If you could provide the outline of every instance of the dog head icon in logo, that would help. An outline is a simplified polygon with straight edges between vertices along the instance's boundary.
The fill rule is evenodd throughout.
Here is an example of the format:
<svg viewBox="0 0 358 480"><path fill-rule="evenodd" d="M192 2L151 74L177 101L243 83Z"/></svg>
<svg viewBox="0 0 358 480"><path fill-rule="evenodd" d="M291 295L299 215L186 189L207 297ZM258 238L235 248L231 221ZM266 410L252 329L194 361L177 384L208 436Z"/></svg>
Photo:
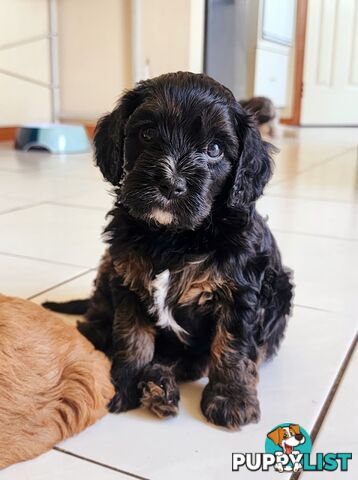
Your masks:
<svg viewBox="0 0 358 480"><path fill-rule="evenodd" d="M300 431L300 426L298 425L291 424L286 427L278 427L274 430L268 433L267 437L272 440L275 444L280 446L285 454L300 453L294 448L305 442L305 437Z"/></svg>
<svg viewBox="0 0 358 480"><path fill-rule="evenodd" d="M269 432L266 439L265 449L267 453L272 453L276 455L276 460L275 469L280 472L287 471L297 471L302 470L301 460L304 453L310 453L312 446L310 438L307 432L297 424L289 423L279 425Z"/></svg>

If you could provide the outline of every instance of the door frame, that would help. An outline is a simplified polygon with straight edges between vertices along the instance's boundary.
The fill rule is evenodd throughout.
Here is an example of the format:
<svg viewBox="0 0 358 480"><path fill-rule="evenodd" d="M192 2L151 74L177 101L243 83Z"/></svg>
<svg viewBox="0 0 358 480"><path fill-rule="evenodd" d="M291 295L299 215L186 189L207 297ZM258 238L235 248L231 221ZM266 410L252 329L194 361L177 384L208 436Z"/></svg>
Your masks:
<svg viewBox="0 0 358 480"><path fill-rule="evenodd" d="M303 80L304 62L305 42L307 15L308 0L297 0L296 21L295 46L294 79L292 114L290 118L281 119L281 124L300 126L301 106L301 102L303 91Z"/></svg>

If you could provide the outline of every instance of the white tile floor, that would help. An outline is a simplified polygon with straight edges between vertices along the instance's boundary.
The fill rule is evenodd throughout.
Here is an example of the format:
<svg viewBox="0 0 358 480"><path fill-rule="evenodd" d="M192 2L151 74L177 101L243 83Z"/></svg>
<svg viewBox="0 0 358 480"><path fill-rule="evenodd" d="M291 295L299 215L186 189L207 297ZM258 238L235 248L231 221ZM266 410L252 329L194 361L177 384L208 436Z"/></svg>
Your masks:
<svg viewBox="0 0 358 480"><path fill-rule="evenodd" d="M231 473L231 452L263 451L266 433L277 424L289 421L302 424L309 432L314 425L357 330L358 293L358 190L357 129L302 129L276 141L281 150L276 159L276 171L265 196L259 203L260 212L269 216L269 222L280 245L285 263L295 270L296 306L283 346L277 358L262 367L260 389L262 420L258 425L251 425L234 434L207 424L200 413L199 400L205 380L182 386L181 414L175 419L161 422L142 409L119 415L110 415L76 437L60 444L61 451L54 450L35 460L14 466L0 473L0 480L103 478L145 478L159 480L193 479L223 480L253 478L249 472ZM107 192L108 188L92 164L90 155L52 156L36 153L26 154L13 151L7 143L0 147L0 291L40 301L47 299L64 300L88 295L95 273L94 269L102 252L100 233L111 199ZM356 432L358 428L357 417L351 410L356 375L357 360L350 365L317 439L317 450L357 451ZM264 475L266 479L277 478L277 474L272 472ZM353 478L352 474L340 474L345 478ZM303 478L309 480L312 475L305 473Z"/></svg>
<svg viewBox="0 0 358 480"><path fill-rule="evenodd" d="M313 449L313 453L320 452L347 451L348 444L350 448L349 453L358 452L358 439L355 435L351 441L347 444L346 433L350 431L352 427L352 410L348 406L352 404L352 399L358 399L358 384L356 379L358 367L358 351L355 352L346 371L343 380L336 394L319 432ZM357 462L352 462L351 467L343 478L350 479L358 479L358 469ZM319 478L324 480L332 478L332 472L320 472ZM309 480L309 473L305 473L301 480Z"/></svg>

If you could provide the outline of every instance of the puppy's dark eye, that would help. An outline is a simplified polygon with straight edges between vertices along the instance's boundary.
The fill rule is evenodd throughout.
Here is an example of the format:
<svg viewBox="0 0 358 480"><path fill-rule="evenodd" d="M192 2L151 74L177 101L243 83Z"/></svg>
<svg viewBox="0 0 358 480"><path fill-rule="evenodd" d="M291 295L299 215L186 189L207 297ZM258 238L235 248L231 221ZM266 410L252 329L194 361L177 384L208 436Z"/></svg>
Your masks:
<svg viewBox="0 0 358 480"><path fill-rule="evenodd" d="M206 150L209 157L214 158L219 158L223 153L222 149L219 144L215 143L212 143L208 145L207 150Z"/></svg>
<svg viewBox="0 0 358 480"><path fill-rule="evenodd" d="M141 130L140 131L140 137L143 141L148 143L153 141L156 135L156 130L153 128L146 128Z"/></svg>

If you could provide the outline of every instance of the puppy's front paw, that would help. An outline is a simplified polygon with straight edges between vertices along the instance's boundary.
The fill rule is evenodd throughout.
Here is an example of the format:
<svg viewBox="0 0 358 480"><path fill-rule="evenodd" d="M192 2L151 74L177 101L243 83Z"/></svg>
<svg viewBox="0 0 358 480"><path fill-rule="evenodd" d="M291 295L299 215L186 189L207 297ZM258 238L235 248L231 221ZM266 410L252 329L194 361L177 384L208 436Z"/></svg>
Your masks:
<svg viewBox="0 0 358 480"><path fill-rule="evenodd" d="M139 384L139 388L142 392L140 401L142 405L148 408L159 417L166 417L178 415L178 405L180 397L178 387L171 368L159 365L151 365L149 368L145 369L141 382Z"/></svg>
<svg viewBox="0 0 358 480"><path fill-rule="evenodd" d="M209 383L204 389L201 404L202 411L207 420L216 425L225 427L231 429L239 429L240 427L249 423L257 423L260 418L260 409L258 400L256 394L251 395L245 394L241 394L232 390L223 388L222 386L218 387Z"/></svg>
<svg viewBox="0 0 358 480"><path fill-rule="evenodd" d="M116 389L115 395L112 399L108 405L109 411L113 413L118 413L126 411L137 408L140 404L139 393L136 385L130 385L132 386L127 386L123 388Z"/></svg>

